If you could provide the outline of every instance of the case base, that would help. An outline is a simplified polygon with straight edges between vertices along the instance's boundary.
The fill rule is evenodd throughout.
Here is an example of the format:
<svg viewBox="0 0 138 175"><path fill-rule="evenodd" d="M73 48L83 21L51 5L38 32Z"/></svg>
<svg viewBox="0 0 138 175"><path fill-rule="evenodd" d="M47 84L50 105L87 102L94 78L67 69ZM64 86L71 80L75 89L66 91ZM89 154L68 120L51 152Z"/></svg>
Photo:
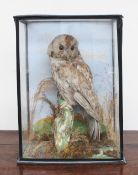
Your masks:
<svg viewBox="0 0 138 175"><path fill-rule="evenodd" d="M27 159L19 159L18 157L17 161L17 164L27 164L32 165L39 164L37 165L41 164L39 165L46 164L127 164L127 162L124 156L123 159L115 160L57 160L59 159L55 160L37 160L33 159L35 160Z"/></svg>

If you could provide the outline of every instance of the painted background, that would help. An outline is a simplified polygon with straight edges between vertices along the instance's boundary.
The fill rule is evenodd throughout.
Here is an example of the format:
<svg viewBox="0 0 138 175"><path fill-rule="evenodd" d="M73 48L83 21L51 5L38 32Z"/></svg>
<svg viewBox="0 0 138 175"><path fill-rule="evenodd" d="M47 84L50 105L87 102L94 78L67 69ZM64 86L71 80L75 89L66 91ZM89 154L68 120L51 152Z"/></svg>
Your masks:
<svg viewBox="0 0 138 175"><path fill-rule="evenodd" d="M51 77L51 71L50 64L47 52L48 45L57 35L62 34L69 34L74 36L78 40L79 44L79 49L84 60L89 66L93 75L93 81L95 90L100 100L101 105L105 102L105 98L112 98L113 88L113 56L113 49L112 51L113 43L112 31L113 21L94 21L92 22L49 22L37 23L33 22L28 24L28 58L29 86L30 98L31 100L41 80ZM40 102L38 109L37 114L35 118L36 119L42 118L51 113L51 111L47 104L43 102L43 106ZM56 102L56 97L55 99L56 94L52 91L53 93L47 94L48 98L55 102Z"/></svg>

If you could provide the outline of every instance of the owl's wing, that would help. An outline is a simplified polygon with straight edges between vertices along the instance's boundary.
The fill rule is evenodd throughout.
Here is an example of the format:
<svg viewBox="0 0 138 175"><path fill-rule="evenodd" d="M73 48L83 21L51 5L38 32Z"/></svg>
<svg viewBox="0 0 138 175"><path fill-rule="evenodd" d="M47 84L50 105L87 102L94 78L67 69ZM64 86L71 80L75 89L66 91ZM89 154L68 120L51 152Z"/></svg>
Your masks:
<svg viewBox="0 0 138 175"><path fill-rule="evenodd" d="M91 71L88 65L84 63L84 59L83 61L82 57L79 56L79 57L75 59L77 60L72 63L79 72L83 73L83 74L87 80L91 83L92 83L92 79L93 79Z"/></svg>
<svg viewBox="0 0 138 175"><path fill-rule="evenodd" d="M100 106L98 98L94 90L92 84L93 86L92 78L92 74L88 65L83 62L83 63L77 65L77 73L80 80L79 85L77 88L77 92L74 93L74 97L77 102L85 109L87 113L98 121L100 120L99 112Z"/></svg>

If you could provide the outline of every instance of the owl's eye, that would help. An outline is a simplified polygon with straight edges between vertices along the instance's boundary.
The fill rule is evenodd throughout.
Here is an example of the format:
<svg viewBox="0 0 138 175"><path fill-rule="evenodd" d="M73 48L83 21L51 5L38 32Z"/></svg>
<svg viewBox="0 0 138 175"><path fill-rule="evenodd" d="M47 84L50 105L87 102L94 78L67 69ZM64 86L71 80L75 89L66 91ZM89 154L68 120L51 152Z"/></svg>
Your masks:
<svg viewBox="0 0 138 175"><path fill-rule="evenodd" d="M71 46L71 50L74 50L74 46Z"/></svg>
<svg viewBox="0 0 138 175"><path fill-rule="evenodd" d="M73 51L74 50L74 46L71 46L71 50Z"/></svg>
<svg viewBox="0 0 138 175"><path fill-rule="evenodd" d="M64 48L63 44L62 46L61 44L59 47L59 50L63 50Z"/></svg>

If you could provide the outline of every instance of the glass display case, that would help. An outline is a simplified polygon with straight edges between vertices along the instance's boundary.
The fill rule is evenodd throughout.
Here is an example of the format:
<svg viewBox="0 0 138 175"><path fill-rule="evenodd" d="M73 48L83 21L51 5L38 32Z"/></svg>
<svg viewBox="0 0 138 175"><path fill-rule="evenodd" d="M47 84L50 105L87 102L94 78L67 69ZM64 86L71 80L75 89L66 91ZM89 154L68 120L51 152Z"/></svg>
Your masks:
<svg viewBox="0 0 138 175"><path fill-rule="evenodd" d="M16 27L17 74L18 113L19 133L19 154L18 163L124 163L123 148L123 121L122 98L122 15L102 15L80 16L60 16L38 15L31 15L29 16L14 16Z"/></svg>

